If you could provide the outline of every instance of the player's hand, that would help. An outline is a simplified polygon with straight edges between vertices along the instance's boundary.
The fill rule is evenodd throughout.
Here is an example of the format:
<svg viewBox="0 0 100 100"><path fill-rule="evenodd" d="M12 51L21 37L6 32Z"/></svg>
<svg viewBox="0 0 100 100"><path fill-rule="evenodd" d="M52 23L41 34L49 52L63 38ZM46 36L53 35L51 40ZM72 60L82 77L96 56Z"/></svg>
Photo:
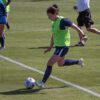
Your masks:
<svg viewBox="0 0 100 100"><path fill-rule="evenodd" d="M44 54L47 54L45 53L50 52L52 48L50 47L44 51Z"/></svg>
<svg viewBox="0 0 100 100"><path fill-rule="evenodd" d="M73 9L76 10L77 10L77 6L73 6Z"/></svg>

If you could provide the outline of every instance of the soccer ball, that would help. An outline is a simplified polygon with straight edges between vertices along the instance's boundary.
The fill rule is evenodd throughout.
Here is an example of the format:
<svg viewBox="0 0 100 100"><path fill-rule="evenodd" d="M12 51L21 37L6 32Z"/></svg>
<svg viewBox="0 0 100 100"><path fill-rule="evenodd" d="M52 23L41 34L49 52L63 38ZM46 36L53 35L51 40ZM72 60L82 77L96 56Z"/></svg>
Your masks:
<svg viewBox="0 0 100 100"><path fill-rule="evenodd" d="M26 79L24 83L25 87L28 89L32 89L35 85L35 79L30 77Z"/></svg>

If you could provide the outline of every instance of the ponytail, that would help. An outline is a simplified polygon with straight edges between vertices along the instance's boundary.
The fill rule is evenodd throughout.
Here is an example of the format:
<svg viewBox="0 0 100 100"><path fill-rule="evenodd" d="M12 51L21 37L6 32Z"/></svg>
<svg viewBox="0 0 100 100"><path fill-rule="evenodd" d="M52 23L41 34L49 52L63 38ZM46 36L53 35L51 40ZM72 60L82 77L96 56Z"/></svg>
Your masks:
<svg viewBox="0 0 100 100"><path fill-rule="evenodd" d="M59 10L58 6L55 4L53 4L53 5L47 8L47 13L56 14L54 13L58 14Z"/></svg>

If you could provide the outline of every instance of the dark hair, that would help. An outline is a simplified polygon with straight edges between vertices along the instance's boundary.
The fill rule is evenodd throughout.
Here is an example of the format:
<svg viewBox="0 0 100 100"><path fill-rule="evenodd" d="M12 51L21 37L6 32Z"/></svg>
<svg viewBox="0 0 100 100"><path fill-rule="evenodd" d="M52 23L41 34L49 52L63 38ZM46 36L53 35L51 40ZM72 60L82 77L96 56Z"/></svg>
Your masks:
<svg viewBox="0 0 100 100"><path fill-rule="evenodd" d="M58 5L57 4L53 4L52 7L54 7L59 10Z"/></svg>
<svg viewBox="0 0 100 100"><path fill-rule="evenodd" d="M53 6L47 8L47 13L55 14L56 12L58 15L59 10L58 6L55 4L51 5Z"/></svg>
<svg viewBox="0 0 100 100"><path fill-rule="evenodd" d="M57 4L55 4L51 5L57 9L57 12L59 12L59 9Z"/></svg>

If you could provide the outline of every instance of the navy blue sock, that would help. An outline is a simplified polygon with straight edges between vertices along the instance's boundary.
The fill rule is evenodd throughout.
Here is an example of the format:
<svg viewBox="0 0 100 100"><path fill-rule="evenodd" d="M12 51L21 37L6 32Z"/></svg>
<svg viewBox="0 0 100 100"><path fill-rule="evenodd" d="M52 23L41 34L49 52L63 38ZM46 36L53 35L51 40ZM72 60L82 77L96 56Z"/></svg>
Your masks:
<svg viewBox="0 0 100 100"><path fill-rule="evenodd" d="M5 38L1 37L0 38L1 47L4 47L4 39Z"/></svg>
<svg viewBox="0 0 100 100"><path fill-rule="evenodd" d="M43 83L45 83L49 77L52 71L52 66L47 66L44 76L42 80Z"/></svg>
<svg viewBox="0 0 100 100"><path fill-rule="evenodd" d="M78 64L79 60L66 59L63 66L71 65Z"/></svg>

